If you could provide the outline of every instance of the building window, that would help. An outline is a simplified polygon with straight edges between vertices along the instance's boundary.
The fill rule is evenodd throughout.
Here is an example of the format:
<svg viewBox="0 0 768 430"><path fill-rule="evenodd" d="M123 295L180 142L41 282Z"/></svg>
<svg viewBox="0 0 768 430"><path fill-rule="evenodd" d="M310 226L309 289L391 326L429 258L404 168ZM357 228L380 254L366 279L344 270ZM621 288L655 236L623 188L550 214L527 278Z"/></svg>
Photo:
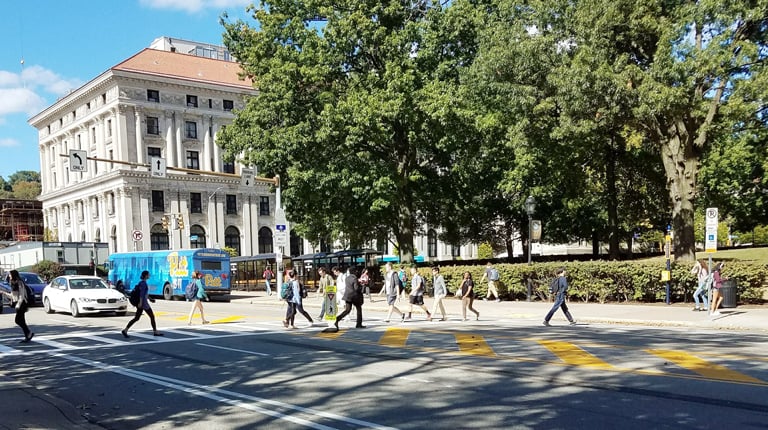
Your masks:
<svg viewBox="0 0 768 430"><path fill-rule="evenodd" d="M187 151L186 159L187 161L187 168L190 169L199 170L200 168L199 157L199 153L196 151Z"/></svg>
<svg viewBox="0 0 768 430"><path fill-rule="evenodd" d="M263 227L259 230L258 237L258 242L259 254L269 253L273 253L273 235L271 230L267 227Z"/></svg>
<svg viewBox="0 0 768 430"><path fill-rule="evenodd" d="M201 226L197 225L190 226L190 248L206 248L206 237L205 232Z"/></svg>
<svg viewBox="0 0 768 430"><path fill-rule="evenodd" d="M198 107L198 100L197 96L191 95L187 95L186 98L187 106L190 107Z"/></svg>
<svg viewBox="0 0 768 430"><path fill-rule="evenodd" d="M149 115L146 119L147 129L147 134L152 135L158 135L160 134L159 125L159 119L156 117L151 117Z"/></svg>
<svg viewBox="0 0 768 430"><path fill-rule="evenodd" d="M147 92L147 100L151 102L154 102L159 103L160 101L159 91L157 90L148 89Z"/></svg>
<svg viewBox="0 0 768 430"><path fill-rule="evenodd" d="M166 250L170 249L169 244L169 236L168 232L164 230L161 224L154 224L150 231L150 242L151 250Z"/></svg>
<svg viewBox="0 0 768 430"><path fill-rule="evenodd" d="M96 143L96 135L97 135L96 131L96 127L92 127L91 130L91 143L95 145Z"/></svg>
<svg viewBox="0 0 768 430"><path fill-rule="evenodd" d="M109 215L113 215L115 212L115 197L114 193L109 193L108 196L108 207Z"/></svg>
<svg viewBox="0 0 768 430"><path fill-rule="evenodd" d="M62 250L57 250L57 262L60 263L64 263L64 251Z"/></svg>
<svg viewBox="0 0 768 430"><path fill-rule="evenodd" d="M234 106L234 104L232 100L223 100L223 110L226 111L232 111Z"/></svg>
<svg viewBox="0 0 768 430"><path fill-rule="evenodd" d="M259 215L264 216L269 216L270 214L270 210L269 197L267 196L260 196L259 213Z"/></svg>
<svg viewBox="0 0 768 430"><path fill-rule="evenodd" d="M235 249L238 256L239 256L241 252L240 245L240 235L239 230L235 227L231 226L226 228L225 233L225 246L229 248Z"/></svg>
<svg viewBox="0 0 768 430"><path fill-rule="evenodd" d="M162 158L161 153L162 155L162 151L161 148L153 147L147 147L147 154L149 158L155 157L158 158Z"/></svg>
<svg viewBox="0 0 768 430"><path fill-rule="evenodd" d="M190 212L193 213L202 213L202 206L201 193L190 193Z"/></svg>
<svg viewBox="0 0 768 430"><path fill-rule="evenodd" d="M212 99L209 98L208 101L208 108L211 109L212 109L213 104L212 103Z"/></svg>
<svg viewBox="0 0 768 430"><path fill-rule="evenodd" d="M156 190L152 190L152 212L165 212L164 199L164 195L163 191Z"/></svg>
<svg viewBox="0 0 768 430"><path fill-rule="evenodd" d="M226 162L226 160L223 164L223 172L225 173L229 173L234 174L235 172L235 167L234 162Z"/></svg>
<svg viewBox="0 0 768 430"><path fill-rule="evenodd" d="M452 245L451 248L451 253L452 257L460 257L461 255L461 246L459 245Z"/></svg>
<svg viewBox="0 0 768 430"><path fill-rule="evenodd" d="M106 122L106 135L107 137L111 137L112 135L112 120L110 119L109 118Z"/></svg>
<svg viewBox="0 0 768 430"><path fill-rule="evenodd" d="M231 215L236 215L237 213L237 202L236 195L227 194L226 197L226 214Z"/></svg>
<svg viewBox="0 0 768 430"><path fill-rule="evenodd" d="M303 239L299 236L295 235L293 230L291 230L290 235L290 255L295 256L304 255Z"/></svg>
<svg viewBox="0 0 768 430"><path fill-rule="evenodd" d="M430 229L428 232L428 257L432 258L437 257L437 235L434 229Z"/></svg>
<svg viewBox="0 0 768 430"><path fill-rule="evenodd" d="M186 133L186 137L190 139L197 139L197 126L196 122L192 121L186 121L185 125Z"/></svg>

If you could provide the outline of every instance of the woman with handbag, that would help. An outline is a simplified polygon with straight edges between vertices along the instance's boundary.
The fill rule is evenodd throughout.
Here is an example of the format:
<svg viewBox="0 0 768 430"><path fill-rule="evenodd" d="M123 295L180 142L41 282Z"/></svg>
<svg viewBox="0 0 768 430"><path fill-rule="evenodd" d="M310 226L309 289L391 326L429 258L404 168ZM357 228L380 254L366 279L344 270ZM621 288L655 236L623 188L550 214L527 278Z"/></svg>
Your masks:
<svg viewBox="0 0 768 430"><path fill-rule="evenodd" d="M21 340L22 343L27 343L33 338L34 334L27 325L25 315L29 307L30 302L34 300L33 295L30 299L30 294L34 294L28 286L24 282L17 270L11 270L10 273L9 283L11 287L11 293L2 292L11 299L12 305L16 311L15 323L21 328L24 334L24 339Z"/></svg>

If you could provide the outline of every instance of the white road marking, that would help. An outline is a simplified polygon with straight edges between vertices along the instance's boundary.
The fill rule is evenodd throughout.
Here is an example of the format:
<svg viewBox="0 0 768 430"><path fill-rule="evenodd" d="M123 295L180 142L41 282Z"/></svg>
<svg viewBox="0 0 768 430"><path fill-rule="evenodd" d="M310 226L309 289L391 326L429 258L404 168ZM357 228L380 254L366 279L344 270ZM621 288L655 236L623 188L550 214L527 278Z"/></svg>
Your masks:
<svg viewBox="0 0 768 430"><path fill-rule="evenodd" d="M321 430L334 430L335 428L320 424L312 421L281 413L258 405L262 404L296 411L323 418L372 429L389 430L397 430L396 428L385 426L370 422L322 411L236 392L198 384L154 374L125 368L58 352L51 352L52 356L62 358L100 370L107 371L185 392L191 394L235 406L311 428Z"/></svg>
<svg viewBox="0 0 768 430"><path fill-rule="evenodd" d="M239 352L252 355L269 356L269 354L252 351L245 350L225 347L221 346L207 344L201 343L196 343L196 345L198 345L207 347L214 348L231 351L235 352Z"/></svg>

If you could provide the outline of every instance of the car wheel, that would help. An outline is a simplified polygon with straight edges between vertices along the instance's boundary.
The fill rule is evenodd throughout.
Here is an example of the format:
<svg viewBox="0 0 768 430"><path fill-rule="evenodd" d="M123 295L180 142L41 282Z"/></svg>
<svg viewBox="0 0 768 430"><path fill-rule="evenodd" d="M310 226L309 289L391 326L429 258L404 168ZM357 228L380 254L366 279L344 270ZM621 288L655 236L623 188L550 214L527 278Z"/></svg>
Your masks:
<svg viewBox="0 0 768 430"><path fill-rule="evenodd" d="M77 304L75 300L72 300L70 307L72 316L76 318L81 316Z"/></svg>
<svg viewBox="0 0 768 430"><path fill-rule="evenodd" d="M166 284L164 287L163 292L163 298L166 300L172 300L173 298L173 296L171 286L170 284Z"/></svg>
<svg viewBox="0 0 768 430"><path fill-rule="evenodd" d="M55 312L51 307L49 298L46 297L43 302L44 310L46 313L51 314Z"/></svg>
<svg viewBox="0 0 768 430"><path fill-rule="evenodd" d="M116 316L124 316L128 313L126 311L123 311L119 312L115 312Z"/></svg>

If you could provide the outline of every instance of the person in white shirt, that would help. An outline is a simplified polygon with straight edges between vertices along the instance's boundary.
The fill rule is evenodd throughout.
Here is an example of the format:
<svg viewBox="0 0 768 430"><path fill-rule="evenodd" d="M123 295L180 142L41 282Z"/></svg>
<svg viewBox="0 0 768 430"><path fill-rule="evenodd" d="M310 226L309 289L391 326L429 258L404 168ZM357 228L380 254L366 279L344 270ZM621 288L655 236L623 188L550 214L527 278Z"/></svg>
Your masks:
<svg viewBox="0 0 768 430"><path fill-rule="evenodd" d="M405 318L405 314L396 307L395 303L397 302L399 293L397 278L398 274L393 270L391 262L386 262L386 270L384 286L382 290L386 295L389 308L388 314L385 322L389 323L393 312L395 312L401 316L401 323Z"/></svg>
<svg viewBox="0 0 768 430"><path fill-rule="evenodd" d="M447 288L443 276L439 272L439 267L436 266L432 268L433 278L433 284L434 302L431 314L428 318L428 322L432 320L432 315L435 315L438 309L439 309L442 315L442 322L447 320L445 309L442 301L447 295Z"/></svg>

